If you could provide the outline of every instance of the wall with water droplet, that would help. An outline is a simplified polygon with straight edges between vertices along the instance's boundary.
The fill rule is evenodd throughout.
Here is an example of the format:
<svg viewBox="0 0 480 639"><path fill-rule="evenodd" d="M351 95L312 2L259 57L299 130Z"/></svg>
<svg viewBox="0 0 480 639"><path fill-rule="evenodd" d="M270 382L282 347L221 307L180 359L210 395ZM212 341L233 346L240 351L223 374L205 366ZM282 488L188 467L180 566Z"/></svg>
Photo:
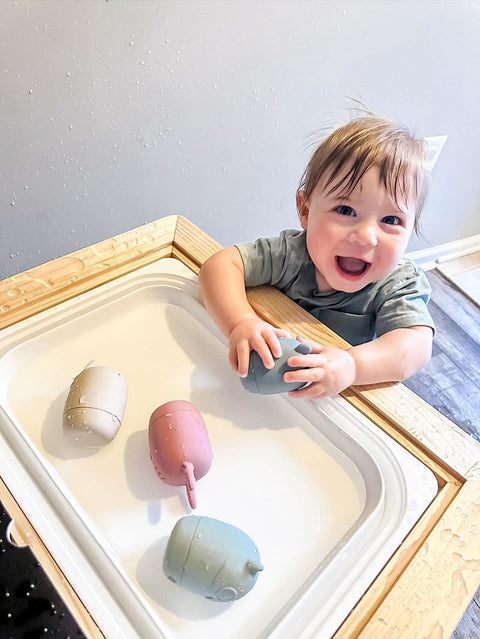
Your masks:
<svg viewBox="0 0 480 639"><path fill-rule="evenodd" d="M283 2L202 1L120 2L44 0L0 2L1 139L0 170L1 189L0 277L5 277L171 213L186 215L224 245L297 226L295 190L311 151L311 133L348 118L346 95L360 99L372 109L405 122L424 136L449 134L448 140L435 169L432 193L424 214L423 237L412 242L411 250L444 243L480 233L478 163L480 86L472 74L472 61L480 60L480 41L473 29L480 16L480 4L453 0L440 3L391 1Z"/></svg>

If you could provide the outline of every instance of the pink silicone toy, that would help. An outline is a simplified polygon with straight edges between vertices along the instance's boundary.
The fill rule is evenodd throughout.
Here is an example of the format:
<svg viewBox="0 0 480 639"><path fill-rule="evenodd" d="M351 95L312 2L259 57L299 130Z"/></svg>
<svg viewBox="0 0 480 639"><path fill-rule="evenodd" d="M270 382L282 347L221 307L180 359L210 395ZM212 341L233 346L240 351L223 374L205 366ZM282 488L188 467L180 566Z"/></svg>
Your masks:
<svg viewBox="0 0 480 639"><path fill-rule="evenodd" d="M196 407L188 401L178 400L168 402L160 406L152 413L149 423L149 436L150 456L159 477L167 484L176 486L185 485L190 506L196 509L196 497L195 493L196 481L203 477L210 468L213 456L212 450L204 420Z"/></svg>

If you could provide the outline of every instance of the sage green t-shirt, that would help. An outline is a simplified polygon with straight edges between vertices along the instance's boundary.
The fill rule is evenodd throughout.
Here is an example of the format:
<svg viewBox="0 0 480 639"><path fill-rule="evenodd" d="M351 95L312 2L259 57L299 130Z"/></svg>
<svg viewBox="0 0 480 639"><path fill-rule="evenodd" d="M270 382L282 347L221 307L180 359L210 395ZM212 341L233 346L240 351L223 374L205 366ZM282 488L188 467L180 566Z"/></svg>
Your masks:
<svg viewBox="0 0 480 639"><path fill-rule="evenodd" d="M338 291L322 292L318 290L315 267L308 254L304 230L284 230L278 237L259 239L253 243L236 245L242 258L245 271L245 285L249 287L266 284L273 285L352 345L357 345L369 341L394 329L423 325L428 326L435 330L433 320L427 308L431 292L430 285L423 271L410 260L403 258L390 274L354 293Z"/></svg>

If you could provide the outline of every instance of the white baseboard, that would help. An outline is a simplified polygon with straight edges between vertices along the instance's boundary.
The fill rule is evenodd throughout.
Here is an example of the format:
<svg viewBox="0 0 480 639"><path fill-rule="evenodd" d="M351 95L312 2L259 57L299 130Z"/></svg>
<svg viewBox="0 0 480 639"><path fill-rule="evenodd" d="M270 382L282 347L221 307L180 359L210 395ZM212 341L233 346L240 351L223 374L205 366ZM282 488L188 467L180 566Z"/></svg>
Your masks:
<svg viewBox="0 0 480 639"><path fill-rule="evenodd" d="M475 235L459 240L420 250L409 253L405 256L414 261L426 271L435 268L437 264L469 254L480 250L480 235Z"/></svg>

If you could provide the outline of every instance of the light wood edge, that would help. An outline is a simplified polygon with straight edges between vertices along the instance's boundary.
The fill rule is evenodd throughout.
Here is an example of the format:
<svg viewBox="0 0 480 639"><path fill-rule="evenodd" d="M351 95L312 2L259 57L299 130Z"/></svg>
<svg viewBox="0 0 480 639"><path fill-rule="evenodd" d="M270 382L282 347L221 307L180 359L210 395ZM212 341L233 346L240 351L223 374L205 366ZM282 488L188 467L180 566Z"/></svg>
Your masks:
<svg viewBox="0 0 480 639"><path fill-rule="evenodd" d="M171 254L177 219L177 216L169 216L90 246L0 281L0 329L4 328L82 293Z"/></svg>
<svg viewBox="0 0 480 639"><path fill-rule="evenodd" d="M405 540L392 556L373 583L335 634L333 639L347 639L358 636L362 630L377 612L380 604L384 601L392 599L393 589L396 583L406 569L419 553L421 557L424 548L428 546L428 539L444 512L451 504L458 491L458 487L451 484L445 484L435 499L430 505ZM387 614L385 619L389 624L389 618ZM412 639L420 636L415 634Z"/></svg>
<svg viewBox="0 0 480 639"><path fill-rule="evenodd" d="M442 515L440 519L398 578L393 587L380 602L366 624L358 624L355 619L353 634L343 636L353 636L365 639L391 639L395 637L435 639L445 639L451 636L480 583L480 481L468 481L461 488L458 494Z"/></svg>
<svg viewBox="0 0 480 639"><path fill-rule="evenodd" d="M30 548L50 580L72 614L85 635L92 639L105 639L104 635L88 612L85 606L73 588L32 526L21 508L0 477L0 500L14 523L15 541Z"/></svg>
<svg viewBox="0 0 480 639"><path fill-rule="evenodd" d="M190 263L193 270L198 273L201 264L223 247L203 231L186 218L182 216L178 216L174 239L174 248L177 256L185 258L186 263Z"/></svg>
<svg viewBox="0 0 480 639"><path fill-rule="evenodd" d="M451 505L442 512L449 517L452 535L457 535L464 527L463 517L468 510L467 496L478 483L471 480L480 478L479 446L452 423L399 383L372 387L352 388L343 393L344 398L362 411L433 470L440 482L440 492L418 526L424 526L426 532L430 526L433 541L440 533L431 512L440 513L448 497L453 495ZM53 273L63 273L65 278L56 280L50 291L43 288L33 292L28 301L0 317L1 328L159 259L172 256L187 264L194 272L198 272L201 264L221 246L188 220L179 216L171 216L153 223L160 231L156 240L142 238L146 225L87 248L59 260L64 260L72 257L88 262L88 272L77 280L68 279L66 263L59 264L57 260L27 272L29 280L38 282L40 269L42 277L48 276L50 265ZM375 616L373 608L388 604L389 609L399 607L408 612L396 586L421 567L420 549L426 547L422 543L422 536L411 533L378 579L371 587L382 593L382 603L372 594L371 599L376 604L362 609L368 593L350 615L348 623L354 623L355 636L359 636L369 617L372 624ZM258 313L273 323L286 327L292 332L320 342L345 348L347 343L271 286L249 291L249 296ZM463 581L465 596L452 610L435 608L428 612L442 618L443 627L448 627L461 615L479 582L479 576L472 570L473 577ZM431 546L430 558L437 563L456 556L451 546L440 554L436 553L437 544ZM0 281L0 307L9 301L4 283ZM412 596L417 597L423 582L414 579L411 585ZM410 563L398 560L405 545L412 559ZM416 631L423 632L428 615L421 615ZM13 276L8 285L21 283L21 276ZM116 253L116 247L123 243L124 256ZM423 425L419 424L418 415L427 420ZM115 259L106 262L105 254ZM386 611L383 623L390 618ZM440 581L443 577L444 571L437 576ZM4 316L10 319L5 323Z"/></svg>

